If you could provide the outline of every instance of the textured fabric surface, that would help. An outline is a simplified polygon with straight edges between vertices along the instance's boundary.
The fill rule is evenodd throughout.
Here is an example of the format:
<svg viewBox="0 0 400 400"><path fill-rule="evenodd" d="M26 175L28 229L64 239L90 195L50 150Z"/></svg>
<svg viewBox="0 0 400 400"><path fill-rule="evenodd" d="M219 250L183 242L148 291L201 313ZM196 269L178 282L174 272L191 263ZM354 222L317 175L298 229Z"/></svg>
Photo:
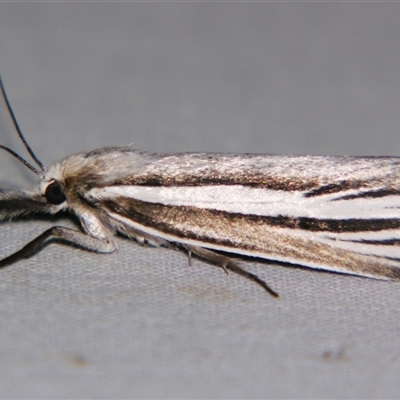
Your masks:
<svg viewBox="0 0 400 400"><path fill-rule="evenodd" d="M146 248L121 240L119 253L107 256L95 255L74 249L53 246L46 249L34 258L2 271L0 313L2 322L1 337L1 392L4 397L176 397L386 397L396 397L398 392L399 360L399 312L400 292L397 284L256 263L246 263L246 267L266 279L281 296L277 301L243 278L230 274L227 278L223 272L196 260L190 268L186 256L172 250ZM15 242L3 250L7 253L44 229L49 224L21 222L1 230L1 243Z"/></svg>
<svg viewBox="0 0 400 400"><path fill-rule="evenodd" d="M70 153L108 145L134 143L148 151L215 151L314 154L399 155L400 98L398 4L332 4L113 3L0 3L0 68L13 108L30 143L45 165ZM52 243L32 258L0 270L0 398L120 398L149 397L226 398L395 398L400 396L400 284L245 260L239 263L266 280L282 297L274 299L246 279L195 260L190 267L185 253L163 248L144 247L120 237L118 253L101 255ZM0 224L0 259L16 250L54 224L75 226L70 219L31 219ZM3 152L0 157L0 187L32 186L35 177ZM2 106L0 123L2 144L21 149Z"/></svg>

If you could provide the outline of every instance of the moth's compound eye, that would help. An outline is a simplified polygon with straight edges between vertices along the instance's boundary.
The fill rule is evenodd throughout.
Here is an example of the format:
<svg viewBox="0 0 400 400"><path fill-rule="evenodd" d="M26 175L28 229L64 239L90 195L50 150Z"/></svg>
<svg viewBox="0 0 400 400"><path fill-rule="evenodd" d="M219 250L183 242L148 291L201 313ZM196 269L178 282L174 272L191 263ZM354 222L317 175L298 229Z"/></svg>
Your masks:
<svg viewBox="0 0 400 400"><path fill-rule="evenodd" d="M58 205L66 201L66 197L60 184L56 182L53 182L46 188L45 195L46 198L51 204Z"/></svg>

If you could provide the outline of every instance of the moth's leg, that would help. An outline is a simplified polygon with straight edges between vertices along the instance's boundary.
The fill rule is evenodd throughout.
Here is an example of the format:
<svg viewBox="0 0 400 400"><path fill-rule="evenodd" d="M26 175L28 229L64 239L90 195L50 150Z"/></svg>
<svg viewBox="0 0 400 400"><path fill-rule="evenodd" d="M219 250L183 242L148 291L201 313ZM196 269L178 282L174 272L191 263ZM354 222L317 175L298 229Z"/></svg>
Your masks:
<svg viewBox="0 0 400 400"><path fill-rule="evenodd" d="M208 262L223 268L226 273L229 270L244 277L253 281L261 286L270 294L274 297L279 297L279 295L268 286L267 283L262 280L256 275L251 273L240 267L230 259L230 258L207 249L201 247L184 244L181 246L187 250L187 251Z"/></svg>
<svg viewBox="0 0 400 400"><path fill-rule="evenodd" d="M148 245L154 247L158 247L162 246L167 247L171 247L169 242L164 239L151 235L134 228L125 226L125 225L120 226L119 224L114 227L122 234L137 242L141 245Z"/></svg>
<svg viewBox="0 0 400 400"><path fill-rule="evenodd" d="M192 251L188 249L188 264L190 268L192 265Z"/></svg>
<svg viewBox="0 0 400 400"><path fill-rule="evenodd" d="M59 226L55 226L47 230L26 245L18 251L0 261L0 268L14 263L24 258L28 258L40 250L45 244L47 240L52 237L61 239L71 244L74 244L87 250L103 253L110 253L116 250L116 244L111 240L113 239L103 240L97 239L74 229Z"/></svg>

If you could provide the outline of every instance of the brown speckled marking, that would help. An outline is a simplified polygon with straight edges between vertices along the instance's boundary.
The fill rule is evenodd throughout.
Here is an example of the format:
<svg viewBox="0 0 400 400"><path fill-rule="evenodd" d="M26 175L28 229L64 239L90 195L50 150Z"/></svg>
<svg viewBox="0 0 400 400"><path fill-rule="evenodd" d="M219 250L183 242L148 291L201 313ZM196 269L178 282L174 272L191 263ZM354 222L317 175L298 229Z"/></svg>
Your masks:
<svg viewBox="0 0 400 400"><path fill-rule="evenodd" d="M400 263L375 256L369 256L338 248L322 243L301 238L301 230L289 230L285 224L270 224L270 217L250 216L184 206L168 206L159 204L142 202L128 198L120 198L101 202L98 207L117 213L135 221L140 224L157 230L161 233L167 233L176 237L179 243L179 238L196 239L207 247L207 243L215 244L231 250L242 249L251 252L263 254L271 260L283 258L296 260L296 264L303 265L311 264L320 265L322 269L330 269L323 266L334 265L336 271L383 278L400 279ZM400 221L396 221L397 227Z"/></svg>

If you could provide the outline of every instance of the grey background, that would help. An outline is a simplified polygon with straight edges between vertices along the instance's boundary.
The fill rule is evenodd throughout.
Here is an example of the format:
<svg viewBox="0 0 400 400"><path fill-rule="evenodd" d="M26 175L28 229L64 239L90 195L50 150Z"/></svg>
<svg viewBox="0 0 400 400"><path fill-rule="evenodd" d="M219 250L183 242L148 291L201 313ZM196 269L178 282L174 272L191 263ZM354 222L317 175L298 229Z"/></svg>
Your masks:
<svg viewBox="0 0 400 400"><path fill-rule="evenodd" d="M67 3L10 3L0 3L0 71L19 123L38 156L46 165L73 152L134 142L141 149L160 152L203 151L312 154L399 155L400 98L399 3ZM242 262L245 267L265 278L282 297L276 301L243 278L228 275L197 260L190 268L185 253L144 247L120 238L120 251L107 257L53 244L32 258L0 271L0 396L4 398L41 397L125 397L252 398L256 397L383 398L400 396L400 285L396 284L255 262ZM54 223L46 220L31 220L0 224L0 257L5 257ZM33 185L36 177L3 152L0 157L0 187ZM1 143L23 152L2 105L0 116ZM73 226L72 222L62 219L58 223Z"/></svg>

